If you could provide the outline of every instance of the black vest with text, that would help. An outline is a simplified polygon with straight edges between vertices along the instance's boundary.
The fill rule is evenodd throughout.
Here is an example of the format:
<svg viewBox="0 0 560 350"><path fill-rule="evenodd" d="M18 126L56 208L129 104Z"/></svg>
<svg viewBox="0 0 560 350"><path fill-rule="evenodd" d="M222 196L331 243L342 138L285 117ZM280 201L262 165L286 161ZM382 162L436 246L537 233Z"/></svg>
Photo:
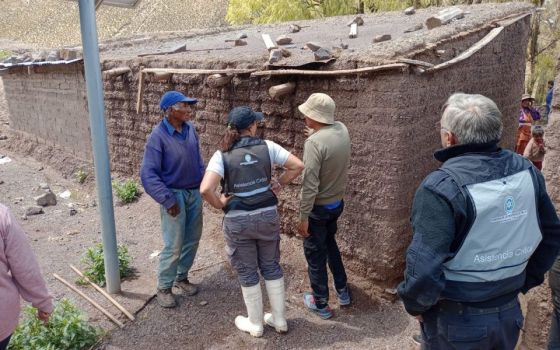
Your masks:
<svg viewBox="0 0 560 350"><path fill-rule="evenodd" d="M222 192L233 197L224 209L226 213L231 210L240 210L249 211L276 205L278 201L270 186L271 178L271 161L267 145L262 139L254 137L243 137L234 144L230 151L226 152L222 152L222 156L224 167L224 177L222 181Z"/></svg>

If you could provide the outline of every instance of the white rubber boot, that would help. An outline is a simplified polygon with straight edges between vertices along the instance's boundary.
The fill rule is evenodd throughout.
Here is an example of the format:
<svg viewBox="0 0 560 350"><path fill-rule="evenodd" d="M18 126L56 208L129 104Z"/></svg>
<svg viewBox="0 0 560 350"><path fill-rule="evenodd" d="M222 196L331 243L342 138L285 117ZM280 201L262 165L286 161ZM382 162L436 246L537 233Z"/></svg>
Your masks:
<svg viewBox="0 0 560 350"><path fill-rule="evenodd" d="M285 298L284 279L283 277L277 280L265 281L265 283L271 307L271 313L265 313L264 318L265 323L270 326L275 328L278 333L286 333L288 329L287 323L285 317Z"/></svg>
<svg viewBox="0 0 560 350"><path fill-rule="evenodd" d="M249 287L241 287L244 300L247 310L248 317L238 316L236 317L235 322L236 327L241 330L249 333L255 337L261 337L263 333L263 309L262 296L260 284Z"/></svg>

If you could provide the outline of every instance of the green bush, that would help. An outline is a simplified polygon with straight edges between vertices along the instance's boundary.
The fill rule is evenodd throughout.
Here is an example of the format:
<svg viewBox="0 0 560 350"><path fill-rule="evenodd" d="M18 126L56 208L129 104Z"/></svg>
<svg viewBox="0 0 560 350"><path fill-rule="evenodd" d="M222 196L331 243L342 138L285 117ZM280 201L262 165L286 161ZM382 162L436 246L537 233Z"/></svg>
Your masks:
<svg viewBox="0 0 560 350"><path fill-rule="evenodd" d="M113 187L115 191L115 194L119 200L123 203L130 203L136 199L140 194L139 190L139 186L137 182L131 179L128 179L123 182L113 182Z"/></svg>
<svg viewBox="0 0 560 350"><path fill-rule="evenodd" d="M94 345L101 334L100 330L95 328L88 323L82 312L67 299L62 299L57 303L53 312L47 324L37 319L37 309L30 306L26 307L24 311L24 318L13 334L8 349L11 350L58 350L62 349L69 350L79 350Z"/></svg>
<svg viewBox="0 0 560 350"><path fill-rule="evenodd" d="M93 282L99 285L104 286L106 282L105 273L103 249L103 245L100 243L87 249L81 261L86 267L83 273ZM117 253L118 255L120 278L125 277L130 274L130 264L132 259L128 252L128 249L123 245L118 245ZM78 280L77 282L82 284L86 281Z"/></svg>
<svg viewBox="0 0 560 350"><path fill-rule="evenodd" d="M75 175L78 182L78 183L83 184L89 175L85 170L81 169L77 171Z"/></svg>
<svg viewBox="0 0 560 350"><path fill-rule="evenodd" d="M0 49L0 61L5 59L9 57L11 54L11 52L7 50Z"/></svg>

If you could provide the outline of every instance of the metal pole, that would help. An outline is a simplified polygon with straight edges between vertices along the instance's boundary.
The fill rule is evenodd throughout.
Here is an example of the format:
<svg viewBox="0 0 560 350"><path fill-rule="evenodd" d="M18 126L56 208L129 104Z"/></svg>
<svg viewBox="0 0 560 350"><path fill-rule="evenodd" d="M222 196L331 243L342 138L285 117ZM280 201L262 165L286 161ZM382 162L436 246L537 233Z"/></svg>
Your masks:
<svg viewBox="0 0 560 350"><path fill-rule="evenodd" d="M110 170L109 153L107 139L102 83L94 5L95 0L79 0L79 8L83 53L85 64L85 77L87 88L88 105L90 117L90 124L97 192L102 224L102 237L104 253L105 276L107 283L107 289L109 293L116 293L120 291L120 282L119 265L117 253L116 233L113 206Z"/></svg>

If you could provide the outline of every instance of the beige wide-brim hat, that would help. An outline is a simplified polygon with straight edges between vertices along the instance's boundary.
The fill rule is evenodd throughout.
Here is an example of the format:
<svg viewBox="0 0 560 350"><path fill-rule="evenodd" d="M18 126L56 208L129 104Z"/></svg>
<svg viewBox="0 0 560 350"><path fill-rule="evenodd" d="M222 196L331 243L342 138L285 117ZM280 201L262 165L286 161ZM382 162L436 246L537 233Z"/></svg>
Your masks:
<svg viewBox="0 0 560 350"><path fill-rule="evenodd" d="M533 101L536 99L529 94L523 94L521 98L521 101L528 100L533 100Z"/></svg>
<svg viewBox="0 0 560 350"><path fill-rule="evenodd" d="M322 93L314 93L309 96L306 102L298 106L299 111L307 117L324 124L334 124L334 114L336 106L334 101L331 97L326 94Z"/></svg>

